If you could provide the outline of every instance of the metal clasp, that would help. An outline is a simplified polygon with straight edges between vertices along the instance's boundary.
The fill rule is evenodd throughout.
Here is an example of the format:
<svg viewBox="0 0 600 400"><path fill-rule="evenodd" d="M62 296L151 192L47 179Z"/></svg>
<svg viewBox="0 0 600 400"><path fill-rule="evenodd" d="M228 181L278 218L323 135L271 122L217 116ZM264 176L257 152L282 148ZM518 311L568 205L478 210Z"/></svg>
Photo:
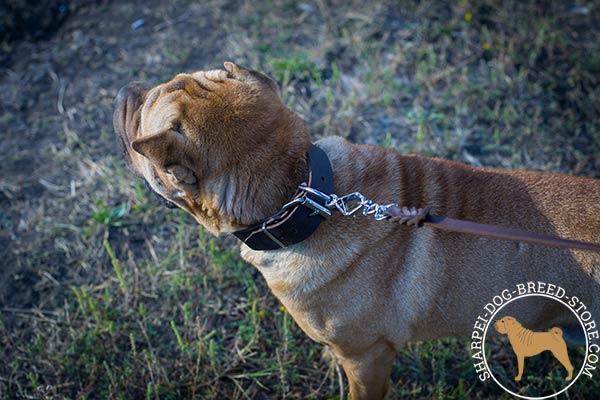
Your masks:
<svg viewBox="0 0 600 400"><path fill-rule="evenodd" d="M387 219L390 217L386 213L390 207L398 207L398 203L390 203L386 205L380 205L376 203L371 204L372 202L368 200L369 204L366 204L363 210L363 215L368 216L373 214L374 219L378 221Z"/></svg>
<svg viewBox="0 0 600 400"><path fill-rule="evenodd" d="M307 193L309 193L322 199L327 203L327 202L331 201L331 196L324 193L314 188L308 186L300 185L299 184L298 189Z"/></svg>
<svg viewBox="0 0 600 400"><path fill-rule="evenodd" d="M331 200L325 205L331 208L337 208L339 212L346 216L352 216L356 212L366 205L369 201L362 194L358 192L355 192L339 197L336 195L331 195Z"/></svg>
<svg viewBox="0 0 600 400"><path fill-rule="evenodd" d="M319 215L325 219L329 218L331 215L331 211L318 203L314 201L306 196L295 199L289 202L282 207L282 209L286 209L292 206L297 205L302 205L314 211L308 215L312 216Z"/></svg>

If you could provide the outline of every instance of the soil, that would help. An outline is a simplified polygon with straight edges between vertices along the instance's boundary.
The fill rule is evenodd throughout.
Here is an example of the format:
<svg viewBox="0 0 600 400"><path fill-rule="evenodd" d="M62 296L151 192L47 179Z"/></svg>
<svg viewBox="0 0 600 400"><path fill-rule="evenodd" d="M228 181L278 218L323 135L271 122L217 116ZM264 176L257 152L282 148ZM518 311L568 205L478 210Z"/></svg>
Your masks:
<svg viewBox="0 0 600 400"><path fill-rule="evenodd" d="M42 277L34 266L39 263L51 265L53 269L65 261L61 253L53 258L46 253L56 249L51 237L39 243L40 230L48 211L57 219L68 220L78 196L71 196L72 186L85 192L104 189L101 182L81 182L85 161L93 161L117 152L112 133L112 102L119 88L130 81L150 77L155 81L167 79L177 72L214 66L214 60L221 51L222 38L218 35L219 16L229 6L225 1L217 7L210 5L211 16L204 15L205 5L179 1L166 4L160 1L108 2L99 1L63 2L52 1L44 6L38 5L25 11L33 2L9 2L0 9L0 18L29 21L25 24L5 25L0 82L0 125L2 129L0 198L1 212L0 258L3 266L0 272L0 305L26 308L39 303L39 293L34 289ZM187 54L176 54L182 43L192 50ZM68 10L63 13L56 11L62 4ZM40 257L37 262L23 258Z"/></svg>
<svg viewBox="0 0 600 400"><path fill-rule="evenodd" d="M113 98L122 86L136 79L158 84L181 72L221 67L226 59L261 70L276 79L284 102L308 122L313 139L336 134L359 143L374 143L399 150L448 158L478 166L534 169L600 178L600 88L599 1L572 4L562 1L476 1L402 2L383 0L368 5L360 1L129 0L6 0L0 4L0 359L0 397L43 398L191 398L201 390L205 398L304 398L335 397L339 386L334 365L319 359L318 348L291 322L256 271L240 261L234 238L207 238L186 213L161 209L126 168L118 152L112 129ZM415 344L404 350L395 366L393 392L400 398L462 397L488 398L500 395L499 389L482 386L473 372L466 343ZM114 260L120 260L129 290L124 290ZM577 388L598 398L598 384ZM189 341L199 353L183 350ZM113 380L108 367L124 380ZM205 345L214 355L200 354Z"/></svg>
<svg viewBox="0 0 600 400"><path fill-rule="evenodd" d="M73 240L68 231L81 229L93 211L93 204L101 198L118 205L119 194L107 194L106 180L114 171L98 173L104 162L120 164L112 131L112 101L119 88L132 80L164 81L179 72L218 67L223 60L235 59L251 65L265 62L265 55L257 54L252 45L270 37L258 50L266 52L298 45L313 48L313 56L321 63L316 70L321 79L332 79L332 67L341 70L336 96L349 99L366 86L350 73L364 57L356 54L359 44L349 42L346 25L362 29L361 38L391 45L405 39L409 48L412 40L437 40L437 34L426 26L423 30L432 38L416 39L411 31L416 25L413 16L391 5L378 5L372 10L373 21L363 23L352 7L339 7L339 15L319 15L320 10L310 3L290 3L255 5L227 0L198 3L182 0L166 2L154 0L119 2L84 0L59 1L11 0L0 5L0 129L2 133L0 195L0 260L0 306L25 308L43 305L46 287L44 273L60 277L68 267L81 264L81 253L62 242ZM513 131L524 129L528 135L512 134L495 151L484 153L491 134L476 128L445 145L435 118L429 129L427 146L420 143L421 118L406 109L424 107L417 102L432 103L438 99L419 99L420 93L406 92L390 103L399 109L392 112L360 95L348 112L343 102L326 102L324 93L317 98L304 75L283 91L299 113L315 128L316 135L338 133L358 142L382 143L391 138L391 144L402 149L409 142L414 149L480 165L533 167L598 177L598 105L590 96L597 96L598 79L591 73L597 69L597 58L586 61L589 69L580 75L586 82L541 81L541 85L553 85L555 97L540 96L539 104L547 109L534 117L542 124L558 124L553 109L562 106L571 137L562 132L537 134L516 122ZM578 15L558 2L547 10L568 14L572 38L582 38L582 47L575 49L583 55L597 15ZM442 5L420 12L436 23L458 12ZM480 8L481 24L495 25L489 4ZM271 12L294 23L283 27L253 12L271 16ZM535 62L561 64L558 55L540 53ZM532 81L552 75L551 70L531 69ZM392 83L411 80L404 75L419 71L401 71ZM468 113L463 118L467 125L482 120ZM323 35L340 38L334 42L318 43ZM308 29L289 30L297 21ZM539 95L524 91L523 101ZM488 49L480 54L483 60L491 58ZM313 62L295 68L315 69ZM466 73L477 74L475 62ZM566 63L560 70L579 68Z"/></svg>

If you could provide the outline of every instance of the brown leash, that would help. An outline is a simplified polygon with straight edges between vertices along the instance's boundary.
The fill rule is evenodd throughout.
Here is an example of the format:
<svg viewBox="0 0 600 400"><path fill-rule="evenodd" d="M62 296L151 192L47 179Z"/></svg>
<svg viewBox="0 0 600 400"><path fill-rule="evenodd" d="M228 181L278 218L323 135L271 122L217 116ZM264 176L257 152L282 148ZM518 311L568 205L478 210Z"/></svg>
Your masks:
<svg viewBox="0 0 600 400"><path fill-rule="evenodd" d="M505 240L525 242L558 247L600 252L600 244L560 238L517 229L450 218L445 216L430 215L431 207L417 208L400 207L394 203L382 205L368 199L359 192L353 192L340 197L333 193L334 184L332 168L326 153L317 146L311 145L307 154L309 173L308 184L301 184L293 199L282 207L279 212L248 228L234 232L236 236L254 250L274 250L287 247L308 238L324 220L328 218L333 210L340 212L343 216L348 217L360 212L366 217L371 217L379 221L385 220L413 226L426 226L447 231L465 233Z"/></svg>
<svg viewBox="0 0 600 400"><path fill-rule="evenodd" d="M443 216L437 216L428 214L432 207L414 208L390 206L385 210L385 215L389 216L388 221L396 222L410 226L426 226L447 231L473 234L507 240L532 243L558 247L584 250L600 252L600 244L574 240L565 239L531 232L523 230L487 224L477 223L469 221L455 219Z"/></svg>

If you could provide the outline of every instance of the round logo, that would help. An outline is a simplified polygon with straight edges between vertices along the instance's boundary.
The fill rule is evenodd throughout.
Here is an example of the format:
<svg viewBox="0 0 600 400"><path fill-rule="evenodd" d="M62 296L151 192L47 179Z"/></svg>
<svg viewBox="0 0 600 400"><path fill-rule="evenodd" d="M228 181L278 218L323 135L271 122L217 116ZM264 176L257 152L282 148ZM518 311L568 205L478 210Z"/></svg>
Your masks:
<svg viewBox="0 0 600 400"><path fill-rule="evenodd" d="M477 317L472 335L471 349L474 366L480 380L485 381L491 379L504 390L514 396L525 399L546 399L567 391L577 380L583 377L591 378L599 359L598 330L590 312L585 304L576 296L569 296L561 286L543 282L518 283L514 288L505 289L495 296L485 305L481 314Z"/></svg>

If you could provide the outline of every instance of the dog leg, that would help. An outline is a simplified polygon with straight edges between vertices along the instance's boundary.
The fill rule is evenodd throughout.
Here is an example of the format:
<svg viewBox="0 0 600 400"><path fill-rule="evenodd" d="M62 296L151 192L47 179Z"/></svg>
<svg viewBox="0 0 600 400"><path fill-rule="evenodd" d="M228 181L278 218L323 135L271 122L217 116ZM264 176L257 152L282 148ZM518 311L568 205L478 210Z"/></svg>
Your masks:
<svg viewBox="0 0 600 400"><path fill-rule="evenodd" d="M518 368L518 374L515 378L515 381L519 382L522 378L522 376L524 368L524 359L525 357L519 354L517 354Z"/></svg>
<svg viewBox="0 0 600 400"><path fill-rule="evenodd" d="M349 356L347 354L341 355L341 351L336 353L348 379L351 398L353 400L381 400L385 398L389 389L389 382L392 365L395 356L395 352L386 342L378 342L361 354Z"/></svg>
<svg viewBox="0 0 600 400"><path fill-rule="evenodd" d="M566 345L563 340L560 347L552 351L552 353L559 362L564 366L568 373L568 376L566 377L566 381L570 381L572 379L573 371L573 367L568 356Z"/></svg>

